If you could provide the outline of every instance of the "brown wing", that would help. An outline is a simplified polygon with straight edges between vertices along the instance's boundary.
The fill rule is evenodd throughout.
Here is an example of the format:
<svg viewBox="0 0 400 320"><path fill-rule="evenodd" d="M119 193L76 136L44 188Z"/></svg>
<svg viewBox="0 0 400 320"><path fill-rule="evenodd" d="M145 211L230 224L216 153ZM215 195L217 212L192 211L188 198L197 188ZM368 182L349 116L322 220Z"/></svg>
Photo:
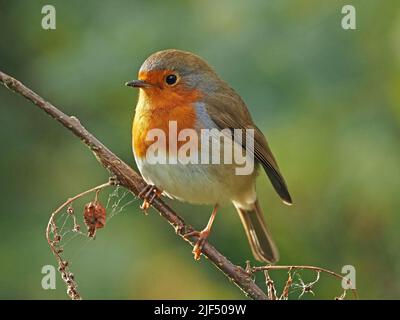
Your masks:
<svg viewBox="0 0 400 320"><path fill-rule="evenodd" d="M271 182L274 188L285 204L292 204L292 200L285 181L279 170L279 168L275 159L262 132L256 127L251 118L251 116L245 104L238 94L231 88L225 85L224 89L205 98L208 113L217 126L221 129L227 128L232 129L255 129L254 156L257 161L261 163ZM243 142L241 146L245 147L245 142Z"/></svg>

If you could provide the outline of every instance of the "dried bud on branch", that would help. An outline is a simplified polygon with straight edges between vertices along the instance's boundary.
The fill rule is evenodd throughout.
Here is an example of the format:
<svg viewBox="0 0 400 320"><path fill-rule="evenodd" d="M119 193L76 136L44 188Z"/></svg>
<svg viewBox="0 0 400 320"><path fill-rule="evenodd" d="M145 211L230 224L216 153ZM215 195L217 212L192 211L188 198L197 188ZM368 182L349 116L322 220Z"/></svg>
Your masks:
<svg viewBox="0 0 400 320"><path fill-rule="evenodd" d="M106 210L99 201L95 200L86 204L84 208L84 221L88 229L88 236L90 237L94 237L97 229L102 228L105 226L106 220Z"/></svg>

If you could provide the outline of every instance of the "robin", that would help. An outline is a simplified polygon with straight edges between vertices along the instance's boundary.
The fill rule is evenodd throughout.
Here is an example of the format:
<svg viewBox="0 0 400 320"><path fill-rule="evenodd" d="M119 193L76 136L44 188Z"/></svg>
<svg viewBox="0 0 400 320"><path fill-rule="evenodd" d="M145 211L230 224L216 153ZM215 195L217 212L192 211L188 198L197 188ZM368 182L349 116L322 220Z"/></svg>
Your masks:
<svg viewBox="0 0 400 320"><path fill-rule="evenodd" d="M193 251L196 260L199 259L203 245L209 235L219 205L233 203L239 215L255 258L261 262L274 263L279 259L278 251L264 220L263 213L257 199L255 184L258 168L262 166L276 191L285 204L292 205L292 200L285 181L264 136L254 123L246 105L241 98L225 81L221 79L209 64L200 57L192 53L173 49L155 52L146 59L139 70L138 79L127 82L127 86L140 89L132 130L132 143L135 160L144 179L150 186L139 194L145 199L144 210L161 193L179 200L195 204L208 204L215 205L207 226L200 232L193 232L185 236L197 235L198 239ZM165 147L159 147L158 152L172 160L170 147L174 142L178 150L186 141L172 141L171 123L174 123L178 133L188 129L200 133L203 129L234 130L252 130L254 138L253 145L249 152L254 160L255 168L250 174L239 174L234 170L238 165L234 163L213 163L209 161L204 163L182 163L178 160L161 163L154 163L154 153L148 153L155 139L149 139L149 133L156 131L165 133ZM205 149L200 146L203 141L191 141L190 151L201 156ZM246 146L246 139L239 139L238 145L244 150ZM222 147L216 151L222 153L224 148Z"/></svg>

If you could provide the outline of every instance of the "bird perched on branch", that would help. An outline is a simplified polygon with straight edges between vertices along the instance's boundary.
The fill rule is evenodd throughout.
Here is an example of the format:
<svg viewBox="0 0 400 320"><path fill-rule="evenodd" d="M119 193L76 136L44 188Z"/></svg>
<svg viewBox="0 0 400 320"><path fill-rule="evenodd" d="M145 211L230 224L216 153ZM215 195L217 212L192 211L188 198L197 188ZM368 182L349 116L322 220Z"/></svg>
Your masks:
<svg viewBox="0 0 400 320"><path fill-rule="evenodd" d="M219 205L233 203L239 214L254 255L257 260L272 263L278 260L279 254L266 225L256 194L255 182L259 166L263 167L277 193L286 204L293 204L285 181L263 134L255 125L245 104L238 94L224 81L216 73L207 62L198 56L189 52L171 49L154 53L144 61L139 71L138 79L127 82L126 85L140 89L139 97L133 122L132 135L133 150L136 162L143 177L150 186L139 194L145 199L144 208L145 210L157 195L163 193L173 198L195 204L213 204L214 209L207 225L201 232L193 232L185 236L197 236L198 240L193 250L196 260L200 257L202 247L209 234ZM234 160L221 159L222 155L236 154L239 150L245 153L246 161L253 161L254 169L248 172L239 174L237 169L244 164ZM210 152L210 148L202 138L207 130L211 144L222 137L215 132L223 132L222 136L232 143L232 148L227 144L220 144ZM253 133L245 136L241 135L237 140L236 129ZM217 157L220 161L214 161Z"/></svg>

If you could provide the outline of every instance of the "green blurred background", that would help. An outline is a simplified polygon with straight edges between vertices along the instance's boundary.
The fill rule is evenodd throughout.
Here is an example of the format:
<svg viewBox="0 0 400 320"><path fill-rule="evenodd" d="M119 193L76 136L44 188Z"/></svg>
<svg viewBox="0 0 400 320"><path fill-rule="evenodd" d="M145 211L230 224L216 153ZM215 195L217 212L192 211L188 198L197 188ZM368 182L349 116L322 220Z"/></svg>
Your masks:
<svg viewBox="0 0 400 320"><path fill-rule="evenodd" d="M399 209L400 173L400 5L398 1L357 0L347 1L137 1L14 1L0 0L0 69L16 77L69 114L77 116L87 128L129 164L134 165L131 149L131 124L137 93L123 86L125 81L135 78L137 70L148 55L161 49L176 48L195 52L205 58L244 98L257 124L266 135L284 173L295 202L293 207L285 207L275 194L263 173L258 181L260 200L281 252L281 264L304 264L321 266L340 272L343 265L354 265L357 272L357 286L361 298L400 298ZM108 180L107 174L83 144L32 104L2 87L0 91L1 200L0 229L0 298L66 299L65 286L57 274L57 290L41 289L42 265L56 264L43 235L51 212L66 198ZM190 247L176 236L170 226L154 211L147 217L138 212L139 201L126 194L119 206L126 204L125 210L115 215L91 242L80 235L64 247L83 298L126 299L171 298L183 299L196 298L245 298L242 293L207 261L194 262ZM217 218L210 241L235 263L243 265L246 259L253 259L234 207L226 207ZM198 230L206 224L211 208L171 203ZM316 297L330 299L340 293L340 283L324 277L315 288ZM57 9L57 30L46 31L41 28L41 7L52 3ZM346 4L353 4L357 11L357 31L341 29L341 7ZM79 217L83 204L92 198L88 197L74 206ZM285 272L272 274L282 284ZM102 202L107 203L108 191L102 193ZM124 193L120 190L119 197L111 198L110 205Z"/></svg>

